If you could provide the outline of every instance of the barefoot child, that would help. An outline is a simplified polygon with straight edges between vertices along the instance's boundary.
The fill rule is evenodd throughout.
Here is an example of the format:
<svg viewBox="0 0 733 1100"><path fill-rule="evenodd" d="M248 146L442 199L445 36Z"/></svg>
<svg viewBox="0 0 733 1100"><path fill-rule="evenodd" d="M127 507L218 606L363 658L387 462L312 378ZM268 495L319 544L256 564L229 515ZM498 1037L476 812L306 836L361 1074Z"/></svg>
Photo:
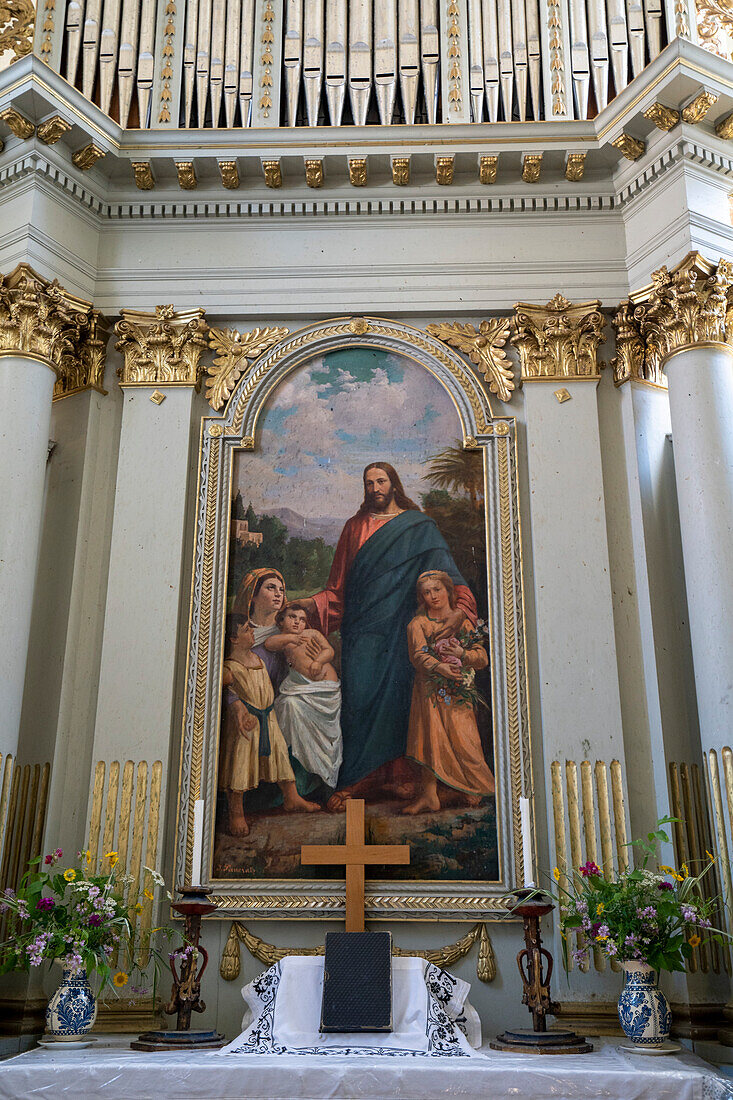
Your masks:
<svg viewBox="0 0 733 1100"><path fill-rule="evenodd" d="M284 809L288 812L313 812L321 809L317 804L306 801L298 794L286 744L273 711L274 699L272 684L263 662L252 651L254 631L246 616L241 614L232 614L227 617L227 634L230 648L228 658L224 661L223 684L228 701L223 728L220 761L219 786L225 790L228 804L228 832L234 836L246 836L250 830L244 815L243 795L264 781L277 783L282 792Z"/></svg>
<svg viewBox="0 0 733 1100"><path fill-rule="evenodd" d="M333 663L334 651L320 632L307 627L306 607L296 601L288 604L275 618L280 632L265 640L266 650L283 653L290 667L289 673L282 683L275 705L275 712L292 756L309 774L322 780L331 794L335 786L342 758L342 741L340 725L341 689Z"/></svg>
<svg viewBox="0 0 733 1100"><path fill-rule="evenodd" d="M457 792L463 805L478 805L481 797L494 792L494 781L483 754L473 703L451 694L451 684L459 684L463 678L463 669L482 669L488 666L488 657L481 643L464 648L454 635L435 644L442 659L431 655L428 650L455 608L454 586L450 577L443 571L430 571L420 575L417 582L418 612L408 625L408 642L410 659L416 670L408 729L407 756L420 765L418 797L401 811L410 814L439 810L441 806L438 787L439 782ZM443 683L439 688L432 682L429 673L438 674ZM472 625L466 620L463 626L470 630Z"/></svg>

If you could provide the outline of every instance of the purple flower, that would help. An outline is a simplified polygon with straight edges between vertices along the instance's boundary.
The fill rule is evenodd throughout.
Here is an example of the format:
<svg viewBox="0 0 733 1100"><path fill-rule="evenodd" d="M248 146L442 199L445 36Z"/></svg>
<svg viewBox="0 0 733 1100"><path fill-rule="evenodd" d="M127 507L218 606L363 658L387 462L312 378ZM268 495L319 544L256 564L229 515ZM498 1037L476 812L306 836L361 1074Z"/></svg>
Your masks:
<svg viewBox="0 0 733 1100"><path fill-rule="evenodd" d="M88 926L93 927L99 927L103 922L103 918L101 914L97 913L92 913L88 920Z"/></svg>
<svg viewBox="0 0 733 1100"><path fill-rule="evenodd" d="M658 884L658 890L673 890L673 885L668 882L664 881L659 883Z"/></svg>
<svg viewBox="0 0 733 1100"><path fill-rule="evenodd" d="M47 854L45 857L44 862L46 865L50 865L54 863L54 858L52 854Z"/></svg>
<svg viewBox="0 0 733 1100"><path fill-rule="evenodd" d="M589 861L578 868L583 877L600 876L601 871L594 861Z"/></svg>
<svg viewBox="0 0 733 1100"><path fill-rule="evenodd" d="M63 852L61 848L57 848L54 853L55 857L59 859L63 856Z"/></svg>
<svg viewBox="0 0 733 1100"><path fill-rule="evenodd" d="M682 905L682 915L684 920L689 923L696 923L698 919L697 911L691 906L687 905Z"/></svg>
<svg viewBox="0 0 733 1100"><path fill-rule="evenodd" d="M36 908L43 911L47 911L53 908L55 904L54 898L44 896L39 899L37 903Z"/></svg>
<svg viewBox="0 0 733 1100"><path fill-rule="evenodd" d="M616 943L612 939L608 939L605 944L605 948L606 954L610 957L618 955L618 949Z"/></svg>

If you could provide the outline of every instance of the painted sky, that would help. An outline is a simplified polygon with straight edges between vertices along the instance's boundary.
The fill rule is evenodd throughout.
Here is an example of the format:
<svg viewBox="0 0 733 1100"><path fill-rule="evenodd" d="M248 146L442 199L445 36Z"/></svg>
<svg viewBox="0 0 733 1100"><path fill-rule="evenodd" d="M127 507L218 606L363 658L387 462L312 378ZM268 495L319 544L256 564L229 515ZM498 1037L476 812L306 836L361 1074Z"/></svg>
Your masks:
<svg viewBox="0 0 733 1100"><path fill-rule="evenodd" d="M256 453L240 453L235 469L233 492L240 490L246 506L250 501L258 514L276 508L290 508L308 518L333 517L345 519L356 511L363 497L362 470L369 462L381 459L393 463L409 496L417 497L431 488L422 478L425 460L461 437L458 415L444 388L422 367L412 361L378 349L351 348L315 359L288 377L275 393L260 420Z"/></svg>

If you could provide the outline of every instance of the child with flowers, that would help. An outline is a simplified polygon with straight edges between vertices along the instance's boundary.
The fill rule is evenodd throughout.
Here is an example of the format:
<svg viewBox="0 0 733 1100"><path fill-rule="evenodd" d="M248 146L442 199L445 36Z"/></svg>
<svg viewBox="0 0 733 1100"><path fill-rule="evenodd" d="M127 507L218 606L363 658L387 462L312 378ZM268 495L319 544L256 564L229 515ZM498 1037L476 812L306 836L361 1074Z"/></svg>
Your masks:
<svg viewBox="0 0 733 1100"><path fill-rule="evenodd" d="M494 779L484 757L474 709L475 693L465 690L472 685L472 673L488 666L488 658L484 646L472 636L470 624L467 619L454 637L436 640L456 604L454 583L444 571L429 571L420 575L417 582L418 612L407 627L409 657L416 670L408 728L407 755L420 766L417 797L401 811L406 814L417 814L441 809L439 784L458 793L464 805L477 806L483 796L494 793Z"/></svg>

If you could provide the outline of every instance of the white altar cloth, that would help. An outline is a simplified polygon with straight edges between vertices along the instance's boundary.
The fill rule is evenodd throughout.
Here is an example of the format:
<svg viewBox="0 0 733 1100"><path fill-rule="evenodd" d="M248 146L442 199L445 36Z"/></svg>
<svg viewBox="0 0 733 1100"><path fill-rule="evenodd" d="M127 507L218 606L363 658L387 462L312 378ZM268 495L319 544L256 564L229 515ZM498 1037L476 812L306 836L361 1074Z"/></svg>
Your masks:
<svg viewBox="0 0 733 1100"><path fill-rule="evenodd" d="M733 1087L711 1067L688 1052L658 1058L628 1054L612 1043L594 1039L595 1052L580 1056L549 1056L502 1054L482 1047L482 1056L468 1059L395 1059L369 1055L360 1058L275 1055L222 1058L217 1052L181 1053L144 1053L129 1050L130 1036L99 1036L94 1048L62 1052L38 1048L0 1063L0 1100L48 1100L69 1097L79 1100L317 1100L488 1100L658 1100L733 1100Z"/></svg>

